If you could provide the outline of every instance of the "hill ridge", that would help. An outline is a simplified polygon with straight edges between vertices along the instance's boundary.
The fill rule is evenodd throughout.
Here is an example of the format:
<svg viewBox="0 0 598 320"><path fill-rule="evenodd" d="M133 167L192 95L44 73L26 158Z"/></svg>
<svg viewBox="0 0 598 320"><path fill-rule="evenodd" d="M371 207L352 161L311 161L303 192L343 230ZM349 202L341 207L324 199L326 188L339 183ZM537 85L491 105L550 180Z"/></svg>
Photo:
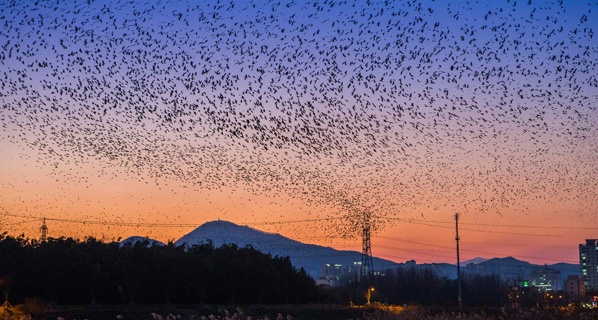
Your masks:
<svg viewBox="0 0 598 320"><path fill-rule="evenodd" d="M322 269L326 263L352 265L356 262L361 263L361 252L349 250L338 250L331 247L304 243L284 236L278 233L269 233L245 225L238 225L229 221L217 220L207 222L175 241L175 245L190 245L205 243L210 239L215 247L227 243L234 243L241 247L249 245L262 252L280 256L289 256L294 266L298 268L303 267L307 273L315 279L319 277ZM374 269L378 269L399 266L396 262L380 258L374 257Z"/></svg>
<svg viewBox="0 0 598 320"><path fill-rule="evenodd" d="M361 252L350 250L340 250L330 247L320 245L304 243L287 237L277 233L266 232L247 225L241 225L225 220L216 220L206 222L178 239L173 243L177 246L191 246L197 244L206 244L210 240L215 247L233 243L240 247L250 245L255 249L274 256L289 256L293 265L297 268L303 268L313 279L318 279L325 264L340 264L346 266L361 262ZM477 263L461 264L463 272L467 272L487 274L498 274L507 279L513 268L518 269L518 274L529 277L531 270L544 267L560 270L562 276L565 280L567 275L579 273L577 265L563 262L553 264L538 265L511 256L503 257L483 258L477 257L468 261L477 261ZM456 278L456 265L444 262L417 264L399 263L385 259L374 257L374 269L380 271L401 266L414 266L418 268L431 268L443 275L452 278ZM151 242L151 238L140 237Z"/></svg>

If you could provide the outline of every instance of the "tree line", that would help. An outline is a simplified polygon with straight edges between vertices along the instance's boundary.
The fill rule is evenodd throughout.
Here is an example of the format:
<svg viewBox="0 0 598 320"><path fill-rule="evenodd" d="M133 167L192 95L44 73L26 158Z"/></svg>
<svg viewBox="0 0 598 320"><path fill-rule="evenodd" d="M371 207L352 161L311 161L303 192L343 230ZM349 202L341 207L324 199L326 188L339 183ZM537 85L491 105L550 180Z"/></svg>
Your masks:
<svg viewBox="0 0 598 320"><path fill-rule="evenodd" d="M59 304L160 304L164 303L181 304L270 304L315 302L318 295L314 280L306 274L305 270L293 268L289 258L261 253L250 246L241 248L235 245L224 245L217 248L210 243L188 247L176 246L171 242L166 245L150 244L147 240L134 243L103 242L92 237L83 240L61 237L41 241L9 236L5 233L0 236L0 288L11 303L20 303L28 298L42 299Z"/></svg>
<svg viewBox="0 0 598 320"><path fill-rule="evenodd" d="M302 269L294 269L289 258L265 254L249 246L241 248L233 244L216 248L212 243L182 247L170 243L164 245L141 241L133 243L104 242L91 237L81 240L70 238L50 238L46 241L9 236L5 233L0 235L0 288L10 303L18 304L29 298L35 298L58 304L226 304L263 304L306 303L365 304L367 288L374 288L371 297L372 302L400 305L455 306L457 301L457 281L440 275L430 268L402 267L386 270L382 273L365 279L346 279L341 287L318 291L313 279ZM502 306L508 303L508 294L500 278L494 275L465 275L462 279L463 304L467 306Z"/></svg>
<svg viewBox="0 0 598 320"><path fill-rule="evenodd" d="M387 299L397 304L416 304L432 306L452 306L457 304L458 286L457 280L440 275L432 269L424 267L418 268L411 266L386 271L383 279L374 277L374 284ZM461 281L462 302L464 306L474 307L489 306L503 306L506 301L503 283L498 275L470 275L462 274Z"/></svg>
<svg viewBox="0 0 598 320"><path fill-rule="evenodd" d="M400 266L369 277L365 279L346 278L340 287L331 289L326 298L327 302L334 303L343 303L365 304L367 289L371 288L371 302L396 305L451 306L457 306L458 285L457 280L440 275L434 270L426 267ZM504 284L498 275L462 275L462 300L464 306L473 307L492 307L503 306L508 303L508 297Z"/></svg>

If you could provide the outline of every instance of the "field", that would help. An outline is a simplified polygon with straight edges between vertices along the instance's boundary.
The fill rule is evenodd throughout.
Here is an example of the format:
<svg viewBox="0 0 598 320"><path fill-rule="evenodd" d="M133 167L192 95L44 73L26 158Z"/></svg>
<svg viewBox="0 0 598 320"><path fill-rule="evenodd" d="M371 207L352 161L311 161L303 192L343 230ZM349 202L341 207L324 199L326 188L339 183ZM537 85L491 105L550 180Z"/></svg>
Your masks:
<svg viewBox="0 0 598 320"><path fill-rule="evenodd" d="M298 320L302 319L317 320L445 320L453 319L468 320L480 320L484 319L497 320L513 319L517 320L548 319L557 319L586 320L598 318L598 310L576 309L519 309L497 308L469 309L418 307L413 306L403 307L389 307L381 306L365 308L331 305L288 305L225 307L211 306L175 306L157 305L131 306L127 305L105 306L55 306L51 308L19 305L13 308L0 308L0 319L30 320L43 319L69 320L74 319L104 320L125 319L171 320L179 319L184 320L200 320L204 319L217 320Z"/></svg>

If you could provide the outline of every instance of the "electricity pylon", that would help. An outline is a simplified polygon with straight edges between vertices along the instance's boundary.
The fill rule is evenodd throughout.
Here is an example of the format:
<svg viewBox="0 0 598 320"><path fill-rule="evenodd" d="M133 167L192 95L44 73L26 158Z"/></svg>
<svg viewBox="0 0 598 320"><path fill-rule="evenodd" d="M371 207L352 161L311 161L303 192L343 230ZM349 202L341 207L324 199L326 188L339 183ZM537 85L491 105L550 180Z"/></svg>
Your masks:
<svg viewBox="0 0 598 320"><path fill-rule="evenodd" d="M362 262L360 275L362 279L369 279L373 272L373 263L371 246L370 237L370 226L369 215L365 215L364 219L367 219L363 225L362 234Z"/></svg>
<svg viewBox="0 0 598 320"><path fill-rule="evenodd" d="M44 242L47 241L47 234L48 228L46 224L46 220L47 219L43 218L42 225L40 228L41 234L40 241Z"/></svg>

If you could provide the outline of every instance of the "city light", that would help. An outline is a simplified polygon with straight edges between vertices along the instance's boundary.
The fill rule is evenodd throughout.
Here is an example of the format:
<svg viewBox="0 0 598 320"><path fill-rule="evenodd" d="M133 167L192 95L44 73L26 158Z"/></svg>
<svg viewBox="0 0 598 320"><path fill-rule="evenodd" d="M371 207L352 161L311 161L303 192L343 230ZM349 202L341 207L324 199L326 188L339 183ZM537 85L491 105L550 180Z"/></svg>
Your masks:
<svg viewBox="0 0 598 320"><path fill-rule="evenodd" d="M373 287L369 287L367 291L366 297L367 301L366 305L371 305L371 295L372 293L375 289Z"/></svg>

